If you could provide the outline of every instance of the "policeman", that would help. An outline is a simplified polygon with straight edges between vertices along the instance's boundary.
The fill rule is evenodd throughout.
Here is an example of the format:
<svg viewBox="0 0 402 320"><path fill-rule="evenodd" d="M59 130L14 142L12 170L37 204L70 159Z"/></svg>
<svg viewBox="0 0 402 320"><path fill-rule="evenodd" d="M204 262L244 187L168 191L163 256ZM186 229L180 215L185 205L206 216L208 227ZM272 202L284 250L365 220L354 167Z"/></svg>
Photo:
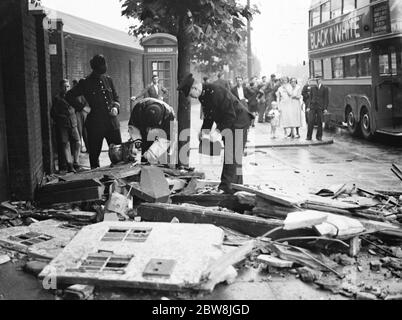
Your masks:
<svg viewBox="0 0 402 320"><path fill-rule="evenodd" d="M145 99L138 100L134 106L129 121L129 131L131 139L135 142L137 148L141 147L141 149L143 156L142 162L151 162L151 154L148 152L155 142L156 138L162 138L169 142L170 139L171 127L175 119L175 114L173 108L163 101L153 98L143 98Z"/></svg>
<svg viewBox="0 0 402 320"><path fill-rule="evenodd" d="M99 158L105 137L108 144L120 145L122 141L120 130L120 124L117 117L119 113L120 109L119 99L112 80L110 77L105 75L107 71L107 66L106 61L103 55L97 55L89 62L93 71L87 78L83 79L72 89L66 95L66 99L77 111L81 111L85 106L78 98L83 95L92 111L88 114L85 126L87 130L90 164L92 169L99 168Z"/></svg>
<svg viewBox="0 0 402 320"><path fill-rule="evenodd" d="M178 90L183 92L187 97L198 98L201 103L205 117L199 137L206 133L209 134L215 121L217 126L217 130L221 132L225 146L225 156L222 174L219 189L228 194L235 194L231 184L243 184L242 163L242 159L249 129L252 122L255 118L233 94L223 87L215 84L204 84L194 79L192 74L190 74L182 80L178 88Z"/></svg>

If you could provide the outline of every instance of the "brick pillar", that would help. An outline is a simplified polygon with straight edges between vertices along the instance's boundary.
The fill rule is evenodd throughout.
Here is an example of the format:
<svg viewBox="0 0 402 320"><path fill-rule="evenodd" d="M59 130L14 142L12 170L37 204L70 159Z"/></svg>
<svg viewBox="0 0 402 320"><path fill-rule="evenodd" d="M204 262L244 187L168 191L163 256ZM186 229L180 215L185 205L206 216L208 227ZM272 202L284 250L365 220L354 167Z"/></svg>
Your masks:
<svg viewBox="0 0 402 320"><path fill-rule="evenodd" d="M57 19L56 23L57 27L53 30L51 30L49 37L49 43L54 46L56 50L56 54L50 54L51 72L51 87L52 97L56 96L59 92L59 81L66 78L66 75L65 46L64 41L63 23L61 19Z"/></svg>
<svg viewBox="0 0 402 320"><path fill-rule="evenodd" d="M45 172L49 174L54 171L51 123L50 116L50 110L52 102L51 91L51 79L49 47L49 39L48 30L44 28L44 23L47 23L46 14L41 10L34 14L36 21L36 29L38 61L39 94L40 94L41 119L42 127L43 165Z"/></svg>
<svg viewBox="0 0 402 320"><path fill-rule="evenodd" d="M39 94L38 75L38 66L35 19L28 10L28 1L18 0L1 0L1 6L8 7L6 21L0 29L0 45L3 76L4 101L7 130L7 138L9 165L10 187L11 194L17 199L33 199L35 190L43 175L42 141L41 130L41 114Z"/></svg>

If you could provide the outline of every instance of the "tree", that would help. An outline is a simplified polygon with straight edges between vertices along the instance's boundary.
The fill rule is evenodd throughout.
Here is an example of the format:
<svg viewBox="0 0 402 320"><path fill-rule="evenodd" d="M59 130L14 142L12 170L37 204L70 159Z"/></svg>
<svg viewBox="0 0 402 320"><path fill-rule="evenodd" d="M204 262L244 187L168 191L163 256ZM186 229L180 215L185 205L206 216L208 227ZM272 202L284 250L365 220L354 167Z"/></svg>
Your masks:
<svg viewBox="0 0 402 320"><path fill-rule="evenodd" d="M241 32L242 39L239 41L232 41L228 40L225 46L219 46L219 44L202 49L198 43L194 45L192 53L192 62L196 65L196 69L200 72L206 74L211 74L222 70L226 65L237 74L243 74L245 69L247 69L247 63L246 40L246 32Z"/></svg>
<svg viewBox="0 0 402 320"><path fill-rule="evenodd" d="M212 50L222 48L228 43L242 40L240 32L244 29L246 20L251 18L259 9L239 4L237 0L122 0L122 15L138 19L141 23L131 28L132 32L137 36L163 32L176 36L178 41L178 81L180 82L190 71L193 45L197 45L200 50L204 50L208 48ZM180 92L179 99L178 113L179 135L190 131L191 102ZM185 166L189 165L189 144L190 136L183 139L179 138L178 147L184 156L179 156L179 163Z"/></svg>

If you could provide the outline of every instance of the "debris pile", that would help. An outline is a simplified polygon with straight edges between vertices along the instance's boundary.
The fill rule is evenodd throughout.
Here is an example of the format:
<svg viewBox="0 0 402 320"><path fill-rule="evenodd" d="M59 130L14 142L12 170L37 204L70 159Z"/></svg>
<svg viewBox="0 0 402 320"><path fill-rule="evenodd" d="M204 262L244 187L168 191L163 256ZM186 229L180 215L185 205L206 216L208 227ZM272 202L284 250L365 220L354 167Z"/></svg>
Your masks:
<svg viewBox="0 0 402 320"><path fill-rule="evenodd" d="M24 256L28 261L25 269L44 279L57 269L58 283L72 286L61 292L64 299L92 299L100 287L121 287L173 292L211 292L220 282L235 283L241 269L253 268L259 270L262 277L295 277L320 289L356 299L401 299L402 287L399 282L402 275L402 192L392 191L367 190L354 185L333 186L320 190L315 194L294 194L266 187L234 185L235 195L221 194L218 189L219 182L205 180L205 174L189 170L179 170L162 167L127 164L64 176L48 176L38 191L35 203L23 202L4 202L0 208L0 245L4 252L0 252L0 265L22 257L13 256L13 252ZM34 269L36 261L43 263Z"/></svg>

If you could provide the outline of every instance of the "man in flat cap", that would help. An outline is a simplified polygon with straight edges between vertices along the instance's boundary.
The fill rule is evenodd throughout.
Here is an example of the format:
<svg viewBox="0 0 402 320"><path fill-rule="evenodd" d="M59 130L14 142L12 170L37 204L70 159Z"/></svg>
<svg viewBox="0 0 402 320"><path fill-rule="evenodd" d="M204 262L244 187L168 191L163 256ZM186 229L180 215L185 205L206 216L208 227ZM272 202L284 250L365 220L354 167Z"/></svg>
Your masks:
<svg viewBox="0 0 402 320"><path fill-rule="evenodd" d="M143 157L142 161L145 162L150 161L148 151L154 143L156 138L161 138L170 140L170 135L172 122L175 121L175 114L173 108L161 100L153 98L143 98L145 99L138 100L133 108L129 122L129 131L131 139L135 142L137 150L141 146Z"/></svg>
<svg viewBox="0 0 402 320"><path fill-rule="evenodd" d="M105 75L107 71L107 66L106 61L103 55L97 55L89 62L93 71L87 78L83 79L72 89L66 95L66 100L78 111L83 110L86 105L79 100L79 96L83 96L88 103L91 110L87 117L85 125L87 130L88 147L91 169L99 168L99 159L104 139L106 139L109 146L112 144L116 145L120 145L122 141L119 121L117 117L120 110L119 98L116 91L112 80L109 76Z"/></svg>
<svg viewBox="0 0 402 320"><path fill-rule="evenodd" d="M183 92L187 96L194 98L198 98L203 107L204 117L204 122L200 134L200 140L203 133L209 134L215 122L217 126L217 130L221 132L225 146L225 156L222 174L219 189L228 194L235 194L231 184L243 184L242 161L244 150L247 140L247 134L254 117L240 101L228 90L221 86L214 84L204 84L194 79L192 74L188 74L180 83L178 90Z"/></svg>

